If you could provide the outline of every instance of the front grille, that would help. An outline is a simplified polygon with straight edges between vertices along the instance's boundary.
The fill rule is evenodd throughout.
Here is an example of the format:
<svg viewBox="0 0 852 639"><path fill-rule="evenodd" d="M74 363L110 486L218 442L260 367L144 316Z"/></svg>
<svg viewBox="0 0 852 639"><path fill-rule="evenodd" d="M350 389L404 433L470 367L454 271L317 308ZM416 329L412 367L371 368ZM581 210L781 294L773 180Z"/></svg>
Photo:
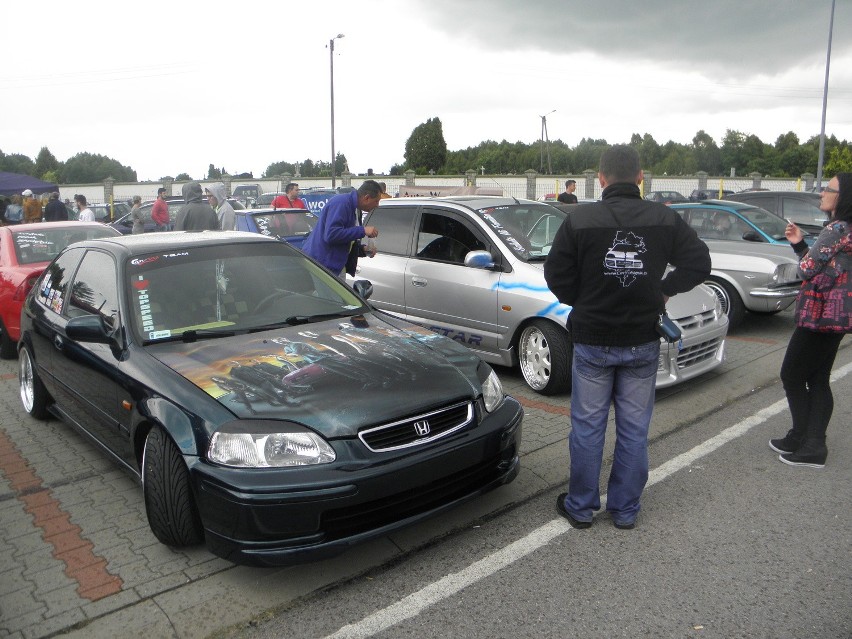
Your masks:
<svg viewBox="0 0 852 639"><path fill-rule="evenodd" d="M702 327L703 326L714 321L715 315L714 308L700 313L679 318L674 318L679 326L684 330L689 330Z"/></svg>
<svg viewBox="0 0 852 639"><path fill-rule="evenodd" d="M678 354L677 359L677 367L682 370L716 357L719 348L723 340L718 338L682 349Z"/></svg>
<svg viewBox="0 0 852 639"><path fill-rule="evenodd" d="M387 451L424 444L446 436L467 426L473 421L474 411L472 402L464 402L427 413L413 416L403 420L360 431L358 435L362 442L373 452Z"/></svg>

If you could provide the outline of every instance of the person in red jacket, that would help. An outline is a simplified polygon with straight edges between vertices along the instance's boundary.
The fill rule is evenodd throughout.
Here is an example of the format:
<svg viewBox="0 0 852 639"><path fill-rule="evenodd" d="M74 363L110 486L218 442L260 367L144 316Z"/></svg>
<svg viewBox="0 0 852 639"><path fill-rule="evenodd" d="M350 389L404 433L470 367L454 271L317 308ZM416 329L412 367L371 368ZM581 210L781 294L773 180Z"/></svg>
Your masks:
<svg viewBox="0 0 852 639"><path fill-rule="evenodd" d="M272 208L277 209L296 208L303 209L307 208L303 200L299 199L299 185L296 183L288 183L285 188L285 195L280 195L273 199L272 204Z"/></svg>
<svg viewBox="0 0 852 639"><path fill-rule="evenodd" d="M158 189L157 198L152 208L151 216L153 221L157 226L156 231L166 231L170 230L171 221L170 219L168 206L165 200L166 194L166 189L162 187Z"/></svg>

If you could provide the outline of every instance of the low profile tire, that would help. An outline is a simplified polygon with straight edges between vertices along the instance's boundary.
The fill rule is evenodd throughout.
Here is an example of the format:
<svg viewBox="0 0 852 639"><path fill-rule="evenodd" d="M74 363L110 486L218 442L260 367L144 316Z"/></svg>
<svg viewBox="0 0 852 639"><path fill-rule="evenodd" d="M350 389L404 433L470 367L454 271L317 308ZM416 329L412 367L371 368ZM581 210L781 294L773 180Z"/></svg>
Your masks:
<svg viewBox="0 0 852 639"><path fill-rule="evenodd" d="M189 472L185 462L177 447L169 436L160 427L153 427L146 439L143 453L142 474L143 491L147 516L151 530L159 541L170 546L178 547L194 545L203 542L203 528L196 508L190 483Z"/></svg>
<svg viewBox="0 0 852 639"><path fill-rule="evenodd" d="M744 304L737 291L728 283L720 279L712 278L704 282L714 293L721 303L723 311L727 315L729 322L729 330L734 328L742 322L744 316L745 310Z"/></svg>
<svg viewBox="0 0 852 639"><path fill-rule="evenodd" d="M46 419L48 415L47 408L51 401L49 394L45 388L38 375L28 347L24 346L20 350L18 360L18 370L20 397L25 410L33 417L39 419Z"/></svg>
<svg viewBox="0 0 852 639"><path fill-rule="evenodd" d="M519 336L518 351L520 368L525 381L531 389L542 395L551 395L571 390L571 362L573 350L567 331L549 322L542 320L536 320L524 328Z"/></svg>
<svg viewBox="0 0 852 639"><path fill-rule="evenodd" d="M0 325L0 359L13 359L16 355L16 351L17 343L9 338L8 333L4 327Z"/></svg>

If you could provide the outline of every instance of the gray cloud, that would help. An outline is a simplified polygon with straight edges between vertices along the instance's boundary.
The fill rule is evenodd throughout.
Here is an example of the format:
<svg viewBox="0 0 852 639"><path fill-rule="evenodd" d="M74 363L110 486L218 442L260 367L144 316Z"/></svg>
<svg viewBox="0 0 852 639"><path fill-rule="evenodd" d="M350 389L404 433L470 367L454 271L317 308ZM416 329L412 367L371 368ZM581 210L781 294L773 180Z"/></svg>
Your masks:
<svg viewBox="0 0 852 639"><path fill-rule="evenodd" d="M537 50L559 54L589 52L605 57L633 60L636 64L625 70L640 74L642 61L679 68L694 63L696 71L713 78L742 78L762 73L770 76L796 66L817 64L825 61L831 0L644 0L603 0L599 2L563 0L418 0L423 17L435 26L455 36L475 41L484 47L499 51ZM852 49L852 3L840 0L835 9L832 56Z"/></svg>

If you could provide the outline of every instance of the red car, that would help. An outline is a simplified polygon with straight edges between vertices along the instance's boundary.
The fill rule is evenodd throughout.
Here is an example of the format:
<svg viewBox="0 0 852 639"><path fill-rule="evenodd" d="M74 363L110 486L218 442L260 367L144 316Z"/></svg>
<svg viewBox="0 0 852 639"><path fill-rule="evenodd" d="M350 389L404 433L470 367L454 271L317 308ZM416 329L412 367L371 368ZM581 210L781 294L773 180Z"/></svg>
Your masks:
<svg viewBox="0 0 852 639"><path fill-rule="evenodd" d="M27 294L39 276L58 253L68 245L76 241L122 235L119 231L103 224L71 221L13 225L0 227L0 358L8 359L16 356L16 345L20 335L20 323L21 309Z"/></svg>

